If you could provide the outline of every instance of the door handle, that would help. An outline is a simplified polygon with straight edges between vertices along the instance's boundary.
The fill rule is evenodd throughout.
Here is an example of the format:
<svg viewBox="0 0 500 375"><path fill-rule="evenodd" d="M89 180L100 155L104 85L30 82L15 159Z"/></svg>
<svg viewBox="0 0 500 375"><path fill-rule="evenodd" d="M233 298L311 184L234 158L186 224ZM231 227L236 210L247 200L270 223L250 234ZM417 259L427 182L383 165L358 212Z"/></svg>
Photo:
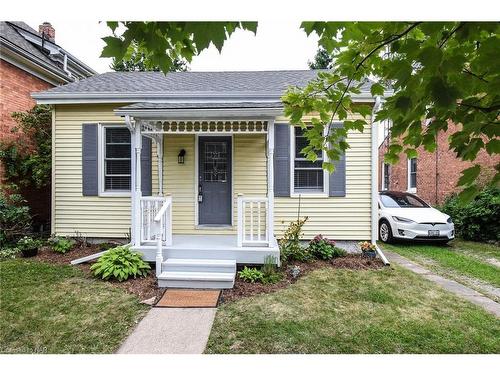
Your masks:
<svg viewBox="0 0 500 375"><path fill-rule="evenodd" d="M203 199L203 192L202 185L200 182L199 186L198 197L198 202L201 203L202 203Z"/></svg>

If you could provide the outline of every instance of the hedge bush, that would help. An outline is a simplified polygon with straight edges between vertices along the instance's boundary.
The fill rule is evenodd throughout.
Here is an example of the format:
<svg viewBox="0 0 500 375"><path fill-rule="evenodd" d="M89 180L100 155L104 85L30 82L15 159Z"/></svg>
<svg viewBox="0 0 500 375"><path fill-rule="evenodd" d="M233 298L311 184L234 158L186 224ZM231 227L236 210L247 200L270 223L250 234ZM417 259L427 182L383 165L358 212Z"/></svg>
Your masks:
<svg viewBox="0 0 500 375"><path fill-rule="evenodd" d="M30 232L32 220L29 210L29 207L25 205L25 201L20 194L15 191L9 195L5 190L0 189L0 248L6 248L16 243L18 239Z"/></svg>
<svg viewBox="0 0 500 375"><path fill-rule="evenodd" d="M442 211L451 216L455 225L456 235L466 240L487 242L485 241L500 241L500 188L496 187L488 187L483 190L475 199L466 205L462 205L456 195L449 197L441 209Z"/></svg>

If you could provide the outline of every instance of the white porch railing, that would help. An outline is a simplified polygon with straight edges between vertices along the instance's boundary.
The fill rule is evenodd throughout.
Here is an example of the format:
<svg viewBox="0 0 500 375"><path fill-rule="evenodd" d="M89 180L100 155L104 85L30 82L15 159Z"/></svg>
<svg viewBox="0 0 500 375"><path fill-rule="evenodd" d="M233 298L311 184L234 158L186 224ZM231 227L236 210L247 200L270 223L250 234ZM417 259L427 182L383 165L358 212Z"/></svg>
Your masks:
<svg viewBox="0 0 500 375"><path fill-rule="evenodd" d="M148 197L140 197L140 235L141 243L152 243L156 242L156 231L153 230L153 226L155 218L161 210L165 207L162 213L160 225L162 241L168 246L172 241L172 196L160 197Z"/></svg>
<svg viewBox="0 0 500 375"><path fill-rule="evenodd" d="M262 245L267 246L269 243L268 207L268 198L264 197L245 197L241 194L239 194L237 203L238 211L238 236L237 241L239 247L244 246L257 246Z"/></svg>

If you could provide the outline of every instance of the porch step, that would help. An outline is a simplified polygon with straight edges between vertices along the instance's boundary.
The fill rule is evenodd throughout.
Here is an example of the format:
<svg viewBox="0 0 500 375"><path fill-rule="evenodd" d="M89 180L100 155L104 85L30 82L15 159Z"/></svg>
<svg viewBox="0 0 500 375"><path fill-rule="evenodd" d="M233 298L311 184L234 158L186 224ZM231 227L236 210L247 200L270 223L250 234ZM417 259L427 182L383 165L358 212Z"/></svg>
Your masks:
<svg viewBox="0 0 500 375"><path fill-rule="evenodd" d="M201 289L229 289L233 287L235 278L235 272L193 272L163 271L158 278L158 287L165 287L188 288Z"/></svg>
<svg viewBox="0 0 500 375"><path fill-rule="evenodd" d="M162 263L162 271L185 272L204 272L227 273L234 273L236 270L236 260L204 259L188 259L170 258Z"/></svg>

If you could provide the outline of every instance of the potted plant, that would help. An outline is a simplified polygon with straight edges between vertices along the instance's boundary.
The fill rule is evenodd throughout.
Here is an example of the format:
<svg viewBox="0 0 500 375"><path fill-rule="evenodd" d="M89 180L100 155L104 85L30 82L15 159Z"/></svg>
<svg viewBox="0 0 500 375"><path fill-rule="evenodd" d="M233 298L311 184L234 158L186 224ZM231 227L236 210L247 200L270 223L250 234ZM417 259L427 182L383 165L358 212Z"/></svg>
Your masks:
<svg viewBox="0 0 500 375"><path fill-rule="evenodd" d="M17 243L17 247L22 253L24 257L32 257L38 254L38 248L42 245L42 241L33 239L34 238L27 236L22 237Z"/></svg>
<svg viewBox="0 0 500 375"><path fill-rule="evenodd" d="M363 256L371 258L375 258L376 256L376 248L375 244L373 244L367 241L363 241L365 242L361 242L358 244L362 252Z"/></svg>

